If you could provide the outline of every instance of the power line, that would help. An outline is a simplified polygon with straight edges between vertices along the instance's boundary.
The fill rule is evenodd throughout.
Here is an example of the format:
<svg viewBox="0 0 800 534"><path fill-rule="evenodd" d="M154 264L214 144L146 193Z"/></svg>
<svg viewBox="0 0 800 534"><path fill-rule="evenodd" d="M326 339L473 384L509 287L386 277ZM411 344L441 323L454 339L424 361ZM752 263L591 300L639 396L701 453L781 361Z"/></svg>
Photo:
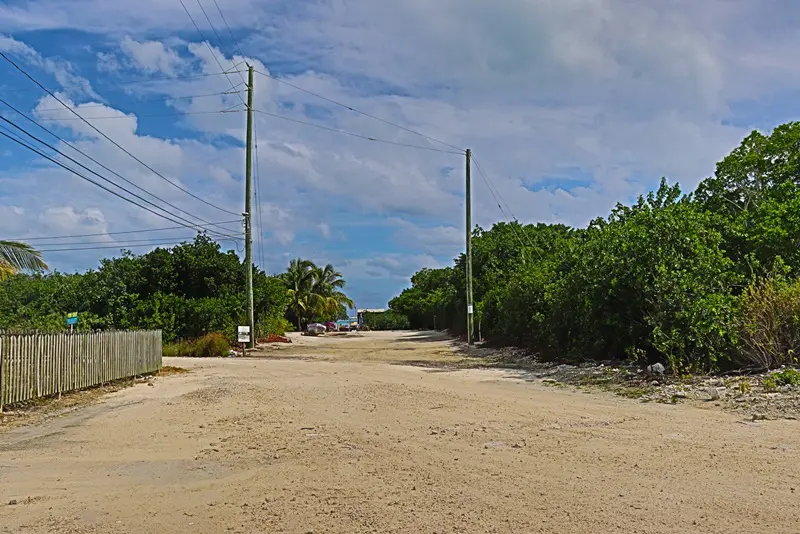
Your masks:
<svg viewBox="0 0 800 534"><path fill-rule="evenodd" d="M362 111L349 105L342 103L319 94L267 73L256 70L255 72L261 75L298 90L326 101L333 104L380 122L419 136L431 141L447 146L458 151L458 153L464 153L464 149L414 130L392 122Z"/></svg>
<svg viewBox="0 0 800 534"><path fill-rule="evenodd" d="M134 118L161 117L196 115L203 115L223 113L234 113L243 111L245 110L229 110L204 111L190 112L175 112L167 113L145 114L134 114L132 118L131 115L125 114L121 116L77 117L61 118L48 117L38 119L42 122L55 122L80 120L85 121L97 120L126 119Z"/></svg>
<svg viewBox="0 0 800 534"><path fill-rule="evenodd" d="M170 101L209 97L230 94L234 94L234 91L223 91L225 92L220 92L195 95L190 95L174 97L169 97L154 99L137 100L135 103L159 102L166 102ZM85 104L73 109L82 109L98 107L106 107L108 104L99 103L94 104ZM35 110L38 112L63 111L62 106L57 108L42 108Z"/></svg>
<svg viewBox="0 0 800 534"><path fill-rule="evenodd" d="M265 257L263 241L263 232L264 234L263 222L261 214L262 212L259 199L260 195L260 180L258 154L258 140L257 123L254 123L254 142L255 164L255 194L256 212L258 223L259 233L258 237L259 243L259 254L260 264L263 270L265 267Z"/></svg>
<svg viewBox="0 0 800 534"><path fill-rule="evenodd" d="M175 242L155 243L127 245L100 246L94 247L80 247L70 248L48 249L39 249L38 251L42 253L65 252L85 251L90 250L115 249L123 249L155 246L170 245L178 245L186 242L186 240ZM221 241L231 241L235 243L241 238L234 239L218 239Z"/></svg>
<svg viewBox="0 0 800 534"><path fill-rule="evenodd" d="M151 209L123 196L120 194L78 172L59 161L53 158L36 148L13 136L13 133L0 124L0 129L10 133L7 134L0 130L0 135L5 137L63 168L68 171L121 199L145 210L172 223L178 223L178 221ZM134 194L115 184L118 188L122 189L136 197L141 198ZM194 230L194 226L184 225L183 226ZM224 237L232 237L224 234L215 234Z"/></svg>
<svg viewBox="0 0 800 534"><path fill-rule="evenodd" d="M168 81L192 79L229 74L238 71L230 71L226 72L204 73L199 74L182 76L156 77L151 77L135 79L114 81L96 81L91 85L101 85L105 86L114 85L130 85L138 83L144 83ZM61 83L60 85L65 88L72 87L85 87L80 84ZM20 88L16 89L4 89L4 92L19 92L28 91L28 89Z"/></svg>
<svg viewBox="0 0 800 534"><path fill-rule="evenodd" d="M54 239L65 239L89 237L93 237L130 234L161 231L180 229L186 228L184 226L174 226L170 227L124 231L116 232L104 232L88 234L67 235L53 236L25 237L10 239L13 241L32 241ZM241 223L241 220L232 220L230 221L224 221L213 223L206 225L196 225L200 228L213 225L229 224L236 223Z"/></svg>
<svg viewBox="0 0 800 534"><path fill-rule="evenodd" d="M355 133L340 129L333 128L292 118L282 115L272 113L260 110L254 110L255 112L276 118L303 125L358 138L374 142L424 150L448 154L463 155L463 152L458 152L417 145L403 143L380 139Z"/></svg>
<svg viewBox="0 0 800 534"><path fill-rule="evenodd" d="M246 57L242 50L237 40L233 34L229 25L217 1L218 0L213 0L222 19L241 57Z"/></svg>
<svg viewBox="0 0 800 534"><path fill-rule="evenodd" d="M165 177L108 136L85 119L79 114L68 106L50 90L45 87L39 82L13 61L4 53L0 50L0 57L2 57L30 80L47 93L94 130L106 139L150 171L178 189L209 206L226 213L233 215L239 215L236 213L219 207L205 200Z"/></svg>
<svg viewBox="0 0 800 534"><path fill-rule="evenodd" d="M218 65L222 73L226 73L226 70L222 65L216 55L208 40L206 40L204 35L190 13L183 0L179 0L179 1L190 20L206 45L215 61ZM225 75L232 87L235 87L229 76L226 74ZM243 105L247 107L241 95L239 93L239 97ZM204 14L205 10L203 10Z"/></svg>
<svg viewBox="0 0 800 534"><path fill-rule="evenodd" d="M489 190L496 202L504 217L508 218L505 211L499 202L503 199L498 188L496 188L473 154L472 159ZM541 253L533 243L528 234L522 231L531 247L536 251L540 258L542 258ZM510 227L520 243L524 252L525 245L515 227L510 224ZM503 200L507 207L512 219L517 225L522 226L519 222L508 204ZM494 188L497 192L496 196L493 190ZM499 195L500 200L497 199Z"/></svg>
<svg viewBox="0 0 800 534"><path fill-rule="evenodd" d="M171 203L151 193L100 162L47 128L38 123L37 121L0 98L0 103L2 103L23 117L88 159L120 179L153 198L182 213L187 213L186 211ZM31 134L5 117L0 116L0 119L10 124L28 136L81 166L81 167L115 186L127 191L119 185L76 161L57 149ZM195 215L191 216L204 223L211 224L209 221ZM180 219L195 225L195 223L177 215ZM148 202L151 205L163 211L167 211L160 207ZM224 230L231 231L223 227L217 226Z"/></svg>
<svg viewBox="0 0 800 534"><path fill-rule="evenodd" d="M198 5L203 13L211 28L218 40L223 53L225 57L231 57L231 62L233 65L233 60L232 55L229 54L225 46L223 41L217 31L215 27L204 8L200 0L196 0ZM245 81L242 72L239 75L245 85L248 85ZM233 69L237 68L234 64ZM218 11L220 7L217 5Z"/></svg>
<svg viewBox="0 0 800 534"><path fill-rule="evenodd" d="M131 243L148 243L156 241L161 241L174 242L182 240L192 239L194 236L189 236L185 237L181 236L175 236L173 237L140 239L132 240L125 240L117 242L109 242L95 241L81 242L61 243L57 242L51 243L41 243L37 245L37 248L41 247L56 246L96 245L105 245L109 244L124 245Z"/></svg>

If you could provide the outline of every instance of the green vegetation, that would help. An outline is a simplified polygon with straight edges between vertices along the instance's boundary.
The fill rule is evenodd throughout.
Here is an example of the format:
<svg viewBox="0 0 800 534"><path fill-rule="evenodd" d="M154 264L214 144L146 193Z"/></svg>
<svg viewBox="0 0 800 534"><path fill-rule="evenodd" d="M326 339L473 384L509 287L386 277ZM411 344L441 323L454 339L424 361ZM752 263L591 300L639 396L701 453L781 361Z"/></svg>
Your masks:
<svg viewBox="0 0 800 534"><path fill-rule="evenodd" d="M581 230L560 225L500 223L487 230L477 227L473 233L473 263L476 330L492 343L522 345L546 358L572 361L599 360L663 361L677 374L712 371L743 365L772 368L782 365L797 365L800 337L800 123L790 123L776 128L770 136L755 132L718 165L715 174L702 182L693 195L686 195L663 179L658 190L641 197L631 205L618 204L607 218L598 218ZM422 270L412 277L411 286L390 302L390 309L409 318L410 328L445 328L456 334L464 334L466 322L464 259L463 253L451 268Z"/></svg>
<svg viewBox="0 0 800 534"><path fill-rule="evenodd" d="M158 248L144 255L137 255L127 252L116 258L102 260L98 269L78 274L15 274L0 282L0 329L36 329L50 331L64 331L66 313L79 312L78 330L107 329L162 329L167 353L207 356L225 354L236 336L236 326L245 322L245 289L246 269L234 251L223 252L218 244L201 234L192 241L168 249ZM256 331L259 338L271 333L282 335L296 316L287 308L298 293L307 310L317 315L336 315L341 305L349 305L350 301L341 291L345 283L331 265L320 269L305 260L293 260L288 273L272 276L254 268L254 296ZM311 272L308 284L292 285L292 271L299 264ZM25 269L39 269L45 267L41 259L22 264Z"/></svg>
<svg viewBox="0 0 800 534"><path fill-rule="evenodd" d="M300 331L303 323L314 322L324 322L347 317L347 307L353 308L353 302L342 291L345 285L342 275L329 264L322 268L318 267L311 260L292 259L287 272L281 275L288 289L289 304L288 309Z"/></svg>
<svg viewBox="0 0 800 534"><path fill-rule="evenodd" d="M218 332L212 332L192 341L179 341L165 345L163 348L163 355L171 357L220 357L227 356L230 349L228 338L224 333Z"/></svg>
<svg viewBox="0 0 800 534"><path fill-rule="evenodd" d="M405 330L409 328L409 319L404 315L391 310L383 312L367 312L363 314L363 319L364 325L368 326L370 330L378 331L399 330Z"/></svg>
<svg viewBox="0 0 800 534"><path fill-rule="evenodd" d="M10 277L22 271L42 271L48 268L46 264L41 258L41 254L28 244L20 242L0 240L0 281Z"/></svg>

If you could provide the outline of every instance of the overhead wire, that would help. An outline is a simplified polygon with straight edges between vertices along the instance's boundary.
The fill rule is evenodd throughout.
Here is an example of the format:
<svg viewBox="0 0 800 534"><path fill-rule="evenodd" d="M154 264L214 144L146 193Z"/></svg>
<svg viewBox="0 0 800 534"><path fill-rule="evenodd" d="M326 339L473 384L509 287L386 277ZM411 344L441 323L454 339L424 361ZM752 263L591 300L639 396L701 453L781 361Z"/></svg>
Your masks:
<svg viewBox="0 0 800 534"><path fill-rule="evenodd" d="M76 112L70 108L58 97L13 61L4 53L0 50L0 57L2 57L30 80L47 93L94 130L104 138L159 177L176 188L209 206L226 213L233 215L238 215L238 214L215 205L196 195L178 184L167 178L130 152Z"/></svg>
<svg viewBox="0 0 800 534"><path fill-rule="evenodd" d="M62 118L50 117L40 118L40 122L55 122L80 120L84 121L101 120L111 120L116 119L118 120L134 118L138 119L141 118L164 117L178 116L201 115L241 112L245 110L226 109L224 110L206 111L186 112L155 113L153 114L137 114L133 116L126 114L119 116L114 116L82 117L77 118L73 117Z"/></svg>
<svg viewBox="0 0 800 534"><path fill-rule="evenodd" d="M463 155L465 152L457 152L450 150L437 149L437 148L385 140L348 131L308 122L281 115L268 112L262 110L254 109L255 112L283 120L299 124L324 130L354 137L363 139L369 141L386 144L448 154Z"/></svg>
<svg viewBox="0 0 800 534"><path fill-rule="evenodd" d="M271 74L256 70L255 72L261 75L305 93L361 115L416 135L456 150L460 153L464 153L464 149L412 129L362 111L349 105L337 101L315 92L311 91Z"/></svg>
<svg viewBox="0 0 800 534"><path fill-rule="evenodd" d="M265 256L263 240L264 229L263 227L262 212L259 199L261 197L260 190L260 176L259 169L258 146L258 138L257 121L254 121L254 128L255 176L255 189L254 187L256 210L258 225L259 259L261 268L265 270Z"/></svg>
<svg viewBox="0 0 800 534"><path fill-rule="evenodd" d="M14 136L14 134L4 126L0 125L0 135L9 139L55 164L117 197L125 201L135 205L157 216L174 223L179 223L179 221L138 203L99 183L66 165L19 138ZM117 184L114 184L119 188L138 198L142 198L137 195L128 191ZM195 229L192 225L182 224L185 228ZM228 235L215 233L215 235L225 237L233 237ZM144 199L141 200L149 202Z"/></svg>
<svg viewBox="0 0 800 534"><path fill-rule="evenodd" d="M104 86L115 85L132 85L138 83L150 83L201 78L204 77L219 76L227 74L232 74L236 71L229 71L225 72L201 73L199 74L180 76L150 77L126 80L108 81L96 81L91 84ZM5 92L23 92L28 90L23 88L11 88L2 90ZM86 87L80 84L61 83L62 87L66 88L73 87Z"/></svg>
<svg viewBox="0 0 800 534"><path fill-rule="evenodd" d="M195 21L185 4L183 0L179 0L179 1L190 20L206 45L215 61L218 65L222 73L227 72L220 62L215 52ZM236 87L226 73L225 75L232 87ZM244 100L239 93L239 97L242 103L246 107ZM205 10L203 10L204 14Z"/></svg>
<svg viewBox="0 0 800 534"><path fill-rule="evenodd" d="M505 211L501 205L501 201L505 204L514 223L521 227L521 225L508 204L504 201L498 188L494 185L489 177L484 171L477 159L472 154L471 158L488 188L498 207L506 218L509 218ZM532 249L536 251L540 258L542 257L540 252L527 233L522 232L525 236ZM512 231L519 241L522 246L523 251L525 246L514 225L509 225Z"/></svg>
<svg viewBox="0 0 800 534"><path fill-rule="evenodd" d="M113 244L122 245L134 243L149 243L155 241L161 241L174 242L184 240L191 240L195 236L175 236L171 237L139 239L116 241L91 241L77 242L61 243L57 242L53 243L41 243L37 244L37 248L41 247L56 246L70 246L93 245L109 245Z"/></svg>
<svg viewBox="0 0 800 534"><path fill-rule="evenodd" d="M182 229L186 226L173 226L169 227L144 229L114 232L103 232L87 234L60 235L56 236L47 236L23 237L11 239L13 241L35 241L53 239L65 239L119 235L142 233ZM224 224L241 223L241 220L232 220L228 221L222 221L205 225L196 225L202 227L220 224Z"/></svg>
<svg viewBox="0 0 800 534"><path fill-rule="evenodd" d="M233 60L232 55L228 53L227 49L224 44L224 42L217 31L214 25L203 6L200 0L196 0L197 3L209 24L218 41L219 41L220 47L225 57L231 57L231 63L233 64ZM241 72L239 75L245 85L247 85ZM235 70L237 65L232 65ZM217 5L218 11L220 7Z"/></svg>
<svg viewBox="0 0 800 534"><path fill-rule="evenodd" d="M196 95L191 95L153 99L140 99L135 102L137 103L162 102L167 102L177 100L182 100L215 96L218 96L235 93L232 91L225 91L221 92L211 93ZM82 109L98 107L106 107L108 104L98 103L93 104L85 104L73 109ZM36 112L62 111L65 108L59 107L57 108L37 108Z"/></svg>
<svg viewBox="0 0 800 534"><path fill-rule="evenodd" d="M7 102L0 97L0 102L8 107L13 111L49 134L105 170L146 194L168 206L183 213L188 213L188 212L148 191L97 160L83 151L54 132L42 125L34 119ZM0 119L10 124L30 137L36 140L67 158L71 159L62 152L40 140L5 117L0 116ZM199 216L188 214L203 223L214 225L226 231L230 231L229 229L213 224ZM114 182L103 177L79 163L84 169L88 170L108 182L121 188ZM163 208L156 206L163 211L167 211Z"/></svg>
<svg viewBox="0 0 800 534"><path fill-rule="evenodd" d="M91 247L76 247L52 249L39 249L38 251L43 253L66 252L109 249L123 249L155 246L172 245L177 245L186 242L184 239L183 241L159 243L138 244L128 245L115 245ZM219 241L231 241L235 243L238 249L238 244L237 239L219 239Z"/></svg>

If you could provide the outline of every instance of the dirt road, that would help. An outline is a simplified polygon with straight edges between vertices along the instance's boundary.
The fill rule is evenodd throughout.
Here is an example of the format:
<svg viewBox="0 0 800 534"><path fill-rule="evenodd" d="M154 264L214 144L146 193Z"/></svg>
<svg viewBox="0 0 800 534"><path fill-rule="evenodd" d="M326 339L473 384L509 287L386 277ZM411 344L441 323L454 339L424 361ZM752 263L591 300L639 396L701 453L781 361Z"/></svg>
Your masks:
<svg viewBox="0 0 800 534"><path fill-rule="evenodd" d="M800 533L800 428L797 421L747 421L716 410L640 403L604 394L588 394L547 388L514 371L484 370L449 371L387 364L391 361L459 360L445 341L415 334L369 334L357 339L309 339L270 351L271 359L169 360L192 373L160 379L109 395L100 402L34 426L0 432L0 533L119 533L438 533Z"/></svg>

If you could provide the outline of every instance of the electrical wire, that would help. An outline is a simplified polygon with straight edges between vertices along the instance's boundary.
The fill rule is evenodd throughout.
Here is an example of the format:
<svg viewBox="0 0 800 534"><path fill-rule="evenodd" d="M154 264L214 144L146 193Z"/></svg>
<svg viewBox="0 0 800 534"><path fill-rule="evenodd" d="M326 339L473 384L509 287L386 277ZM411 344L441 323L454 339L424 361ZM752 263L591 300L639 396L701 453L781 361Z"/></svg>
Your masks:
<svg viewBox="0 0 800 534"><path fill-rule="evenodd" d="M51 91L44 86L18 65L0 50L0 57L2 57L30 80L56 100L99 134L146 168L176 188L209 206L226 213L233 215L238 215L238 214L217 206L205 200L172 181L167 178L127 150L88 121L75 111L71 109L59 98Z"/></svg>
<svg viewBox="0 0 800 534"><path fill-rule="evenodd" d="M255 178L255 186L254 190L255 194L256 212L259 231L258 237L259 243L259 258L262 269L265 268L265 257L263 241L263 235L264 231L263 227L262 212L259 199L260 197L260 179L258 155L258 142L257 121L252 125L254 126Z"/></svg>
<svg viewBox="0 0 800 534"><path fill-rule="evenodd" d="M61 167L66 170L121 199L145 210L172 223L178 223L178 221L140 204L114 191L71 168L59 161L53 158L36 148L15 137L12 132L0 124L0 129L10 133L0 131L0 135L9 139ZM193 226L184 224L183 226L195 230ZM216 234L225 237L232 237L232 236L221 234ZM118 184L117 187L122 188Z"/></svg>
<svg viewBox="0 0 800 534"><path fill-rule="evenodd" d="M179 1L190 20L206 45L215 61L218 65L222 73L226 73L226 69L222 65L216 55L208 40L206 40L204 35L195 21L185 4L183 0L179 0ZM225 74L232 88L235 87L229 76ZM240 93L239 97L243 105L247 107ZM204 14L205 10L203 10Z"/></svg>
<svg viewBox="0 0 800 534"><path fill-rule="evenodd" d="M225 46L223 41L220 36L215 27L204 8L200 0L196 0L198 5L203 13L211 28L218 40L223 53L225 57L231 57L231 63L233 64L233 57L228 52ZM241 72L239 75L245 85L247 85ZM232 65L235 70L237 65ZM219 8L218 4L217 6L218 10Z"/></svg>
<svg viewBox="0 0 800 534"><path fill-rule="evenodd" d="M209 97L230 94L234 94L234 91L226 91L222 92L212 93L207 94L193 95L152 99L139 100L134 103L161 102L166 102L170 101ZM95 104L88 104L82 105L78 108L71 108L78 110L97 107L106 107L108 104L97 103ZM57 108L38 108L36 112L63 111L62 107Z"/></svg>
<svg viewBox="0 0 800 534"><path fill-rule="evenodd" d="M229 110L204 111L192 112L180 112L166 113L144 114L132 115L114 116L84 117L74 118L76 117L60 118L48 117L38 119L42 122L56 122L81 120L85 121L100 120L127 119L134 118L138 119L141 118L164 117L176 116L199 115L204 115L222 113L234 113L243 111L245 110Z"/></svg>
<svg viewBox="0 0 800 534"><path fill-rule="evenodd" d="M392 122L370 114L348 105L329 98L315 92L311 91L273 75L256 70L255 72L261 75L308 94L361 115L419 136L431 141L444 145L456 150L460 153L464 153L464 149L414 130Z"/></svg>
<svg viewBox="0 0 800 534"><path fill-rule="evenodd" d="M206 73L182 76L158 77L152 77L126 80L112 81L97 81L92 84L95 85L100 85L104 86L115 85L130 85L138 83L144 83L168 81L194 79L203 77L218 76L228 74L232 74L237 71L229 71L223 72ZM84 87L83 85L77 84L62 83L61 86L65 88L72 87ZM28 91L28 89L20 88L16 89L4 89L4 92L19 92Z"/></svg>
<svg viewBox="0 0 800 534"><path fill-rule="evenodd" d="M444 150L431 147L403 143L380 139L351 132L344 130L329 127L296 119L285 116L255 109L255 112L276 118L303 125L350 136L374 142L387 144L410 148L449 154L463 155L463 152L457 152L449 150Z"/></svg>
<svg viewBox="0 0 800 534"><path fill-rule="evenodd" d="M115 232L106 232L86 234L51 236L29 237L15 238L11 241L33 241L53 239L66 239L90 237L98 237L103 236L131 234L172 230L185 228L185 226L171 226L173 227L168 227L148 229L144 229ZM196 225L201 228L212 225L216 225L237 223L241 223L241 220L232 220L230 221L224 221L208 224L210 225Z"/></svg>
<svg viewBox="0 0 800 534"><path fill-rule="evenodd" d="M192 239L194 236L173 236L175 237L153 238L130 240L124 240L116 242L91 241L85 242L79 242L61 243L57 242L51 243L41 243L37 244L37 248L43 247L64 246L96 245L108 245L112 244L121 245L125 245L135 243L148 243L156 241L160 241L175 242L183 240Z"/></svg>
<svg viewBox="0 0 800 534"><path fill-rule="evenodd" d="M521 225L508 204L503 200L499 190L491 181L476 158L472 154L471 158L488 188L496 203L506 219L508 217L500 202L505 203L513 221L517 225L521 227ZM520 242L523 252L525 248L525 245L515 227L516 226L510 224L509 226L514 234ZM536 251L541 260L542 258L541 253L537 247L535 246L527 233L523 232L532 249ZM497 194L492 190L496 190ZM500 200L497 199L499 195Z"/></svg>
<svg viewBox="0 0 800 534"><path fill-rule="evenodd" d="M143 244L123 245L88 247L62 248L56 249L39 249L38 251L42 253L68 252L109 249L123 249L145 247L155 246L159 247L163 245L178 245L186 242L186 240L176 242L154 243ZM238 250L238 241L240 238L235 239L220 239L220 241L231 241L235 243Z"/></svg>
<svg viewBox="0 0 800 534"><path fill-rule="evenodd" d="M12 110L54 137L91 161L120 179L153 198L180 212L189 214L184 210L173 204L151 193L95 159L47 128L38 123L37 121L13 106L0 97L0 103L2 103ZM1 119L24 133L33 139L36 140L67 158L74 161L56 148L42 141L8 119L0 116ZM78 164L83 168L114 185L121 188L120 186L79 163ZM213 224L206 220L195 215L191 216L205 224ZM159 210L166 211L162 207L156 206ZM231 231L221 226L217 226L226 231Z"/></svg>
<svg viewBox="0 0 800 534"><path fill-rule="evenodd" d="M229 25L217 1L218 0L213 0L214 3L228 31L228 32L232 39L241 57L245 57L245 56L237 40L233 34Z"/></svg>

